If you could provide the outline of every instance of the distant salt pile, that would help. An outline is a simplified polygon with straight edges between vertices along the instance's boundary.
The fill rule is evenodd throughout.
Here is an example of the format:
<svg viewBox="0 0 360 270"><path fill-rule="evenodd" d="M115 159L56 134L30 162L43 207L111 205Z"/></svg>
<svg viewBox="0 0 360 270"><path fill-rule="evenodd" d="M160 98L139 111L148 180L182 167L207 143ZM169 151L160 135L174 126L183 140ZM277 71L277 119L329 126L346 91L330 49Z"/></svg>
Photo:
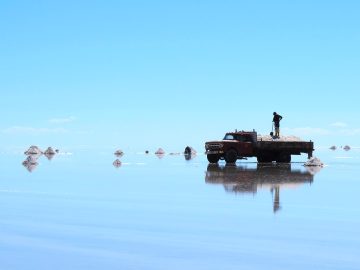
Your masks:
<svg viewBox="0 0 360 270"><path fill-rule="evenodd" d="M336 150L338 148L334 145L329 148L331 150Z"/></svg>
<svg viewBox="0 0 360 270"><path fill-rule="evenodd" d="M346 145L342 148L346 151L348 151L352 148L350 146Z"/></svg>
<svg viewBox="0 0 360 270"><path fill-rule="evenodd" d="M184 154L187 155L196 155L196 153L197 153L195 149L189 146L187 146L184 151Z"/></svg>
<svg viewBox="0 0 360 270"><path fill-rule="evenodd" d="M30 146L30 148L26 151L23 153L26 155L41 155L43 153L38 146Z"/></svg>
<svg viewBox="0 0 360 270"><path fill-rule="evenodd" d="M280 136L280 138L269 136L271 135L264 135L258 134L257 139L259 141L303 141L300 138L292 135L286 136Z"/></svg>
<svg viewBox="0 0 360 270"><path fill-rule="evenodd" d="M313 157L309 159L304 165L305 166L318 166L322 167L324 165L319 158Z"/></svg>
<svg viewBox="0 0 360 270"><path fill-rule="evenodd" d="M165 155L165 151L161 148L160 148L154 153L157 155Z"/></svg>
<svg viewBox="0 0 360 270"><path fill-rule="evenodd" d="M113 166L117 168L119 168L122 164L120 160L118 159L117 159L113 162Z"/></svg>
<svg viewBox="0 0 360 270"><path fill-rule="evenodd" d="M51 147L49 147L45 150L44 154L47 155L55 155L56 154L55 150Z"/></svg>
<svg viewBox="0 0 360 270"><path fill-rule="evenodd" d="M124 155L124 152L121 150L116 150L114 154L115 156L120 157Z"/></svg>

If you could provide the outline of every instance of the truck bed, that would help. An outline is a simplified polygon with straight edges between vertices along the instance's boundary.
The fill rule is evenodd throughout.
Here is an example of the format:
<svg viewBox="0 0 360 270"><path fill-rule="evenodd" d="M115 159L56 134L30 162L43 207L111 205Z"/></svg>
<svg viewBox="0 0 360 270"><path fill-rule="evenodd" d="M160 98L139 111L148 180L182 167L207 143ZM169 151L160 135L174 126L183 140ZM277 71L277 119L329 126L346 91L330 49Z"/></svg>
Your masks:
<svg viewBox="0 0 360 270"><path fill-rule="evenodd" d="M266 151L276 151L287 152L292 154L296 154L307 153L311 156L314 149L314 145L312 141L308 142L302 141L278 141L274 140L276 141L257 141L256 146L256 150L261 152Z"/></svg>

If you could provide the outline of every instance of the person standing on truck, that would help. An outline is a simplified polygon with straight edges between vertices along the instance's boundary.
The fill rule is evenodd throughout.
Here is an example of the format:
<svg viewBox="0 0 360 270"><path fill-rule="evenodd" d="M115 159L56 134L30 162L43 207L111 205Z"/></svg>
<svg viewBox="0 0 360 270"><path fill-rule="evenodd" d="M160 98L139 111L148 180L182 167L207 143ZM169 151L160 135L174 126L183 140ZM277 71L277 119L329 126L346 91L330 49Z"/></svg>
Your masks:
<svg viewBox="0 0 360 270"><path fill-rule="evenodd" d="M280 121L281 121L283 117L275 112L273 114L273 120L275 128L275 137L279 138L280 136Z"/></svg>

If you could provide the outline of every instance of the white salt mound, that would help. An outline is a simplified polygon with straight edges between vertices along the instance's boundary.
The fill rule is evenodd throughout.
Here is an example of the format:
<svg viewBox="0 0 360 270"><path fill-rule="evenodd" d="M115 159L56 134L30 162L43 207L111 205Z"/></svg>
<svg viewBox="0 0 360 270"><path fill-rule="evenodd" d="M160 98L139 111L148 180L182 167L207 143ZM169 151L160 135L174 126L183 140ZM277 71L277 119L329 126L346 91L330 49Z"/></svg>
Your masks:
<svg viewBox="0 0 360 270"><path fill-rule="evenodd" d="M286 136L280 136L280 138L269 136L271 135L263 135L259 134L257 137L257 140L260 141L302 141L301 138L292 135Z"/></svg>
<svg viewBox="0 0 360 270"><path fill-rule="evenodd" d="M197 153L197 151L193 148L189 146L187 146L184 151L184 154L187 155L196 155Z"/></svg>
<svg viewBox="0 0 360 270"><path fill-rule="evenodd" d="M165 151L161 148L160 148L154 153L157 155L164 155L165 153Z"/></svg>
<svg viewBox="0 0 360 270"><path fill-rule="evenodd" d="M26 152L25 150L24 154L29 155L35 155L44 153L39 149L39 147L37 146L30 146L30 147Z"/></svg>
<svg viewBox="0 0 360 270"><path fill-rule="evenodd" d="M44 153L46 155L55 155L56 153L53 149L52 147L48 147Z"/></svg>
<svg viewBox="0 0 360 270"><path fill-rule="evenodd" d="M124 152L121 150L116 150L114 154L115 155L119 157L124 155Z"/></svg>
<svg viewBox="0 0 360 270"><path fill-rule="evenodd" d="M324 165L319 158L313 157L309 159L304 165L305 166L320 166L322 167Z"/></svg>

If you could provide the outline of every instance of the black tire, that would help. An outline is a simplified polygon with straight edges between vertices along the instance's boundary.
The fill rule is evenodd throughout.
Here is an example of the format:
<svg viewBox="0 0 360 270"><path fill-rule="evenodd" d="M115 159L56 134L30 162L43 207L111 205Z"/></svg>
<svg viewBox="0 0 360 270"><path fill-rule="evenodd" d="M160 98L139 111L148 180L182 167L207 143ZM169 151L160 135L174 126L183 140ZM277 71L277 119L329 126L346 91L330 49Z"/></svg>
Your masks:
<svg viewBox="0 0 360 270"><path fill-rule="evenodd" d="M232 164L230 163L235 163L237 159L237 154L236 150L232 149L228 150L225 154L225 157L224 158L226 162L227 163Z"/></svg>
<svg viewBox="0 0 360 270"><path fill-rule="evenodd" d="M208 153L207 158L210 163L217 163L219 161L220 157L219 155L215 154L209 154Z"/></svg>
<svg viewBox="0 0 360 270"><path fill-rule="evenodd" d="M276 158L274 158L274 156L270 153L262 153L264 154L259 154L261 155L257 156L257 161L260 163L268 163L274 161L272 160L276 160Z"/></svg>
<svg viewBox="0 0 360 270"><path fill-rule="evenodd" d="M291 161L291 155L286 153L279 153L279 154L276 159L276 162L281 163L290 163Z"/></svg>

